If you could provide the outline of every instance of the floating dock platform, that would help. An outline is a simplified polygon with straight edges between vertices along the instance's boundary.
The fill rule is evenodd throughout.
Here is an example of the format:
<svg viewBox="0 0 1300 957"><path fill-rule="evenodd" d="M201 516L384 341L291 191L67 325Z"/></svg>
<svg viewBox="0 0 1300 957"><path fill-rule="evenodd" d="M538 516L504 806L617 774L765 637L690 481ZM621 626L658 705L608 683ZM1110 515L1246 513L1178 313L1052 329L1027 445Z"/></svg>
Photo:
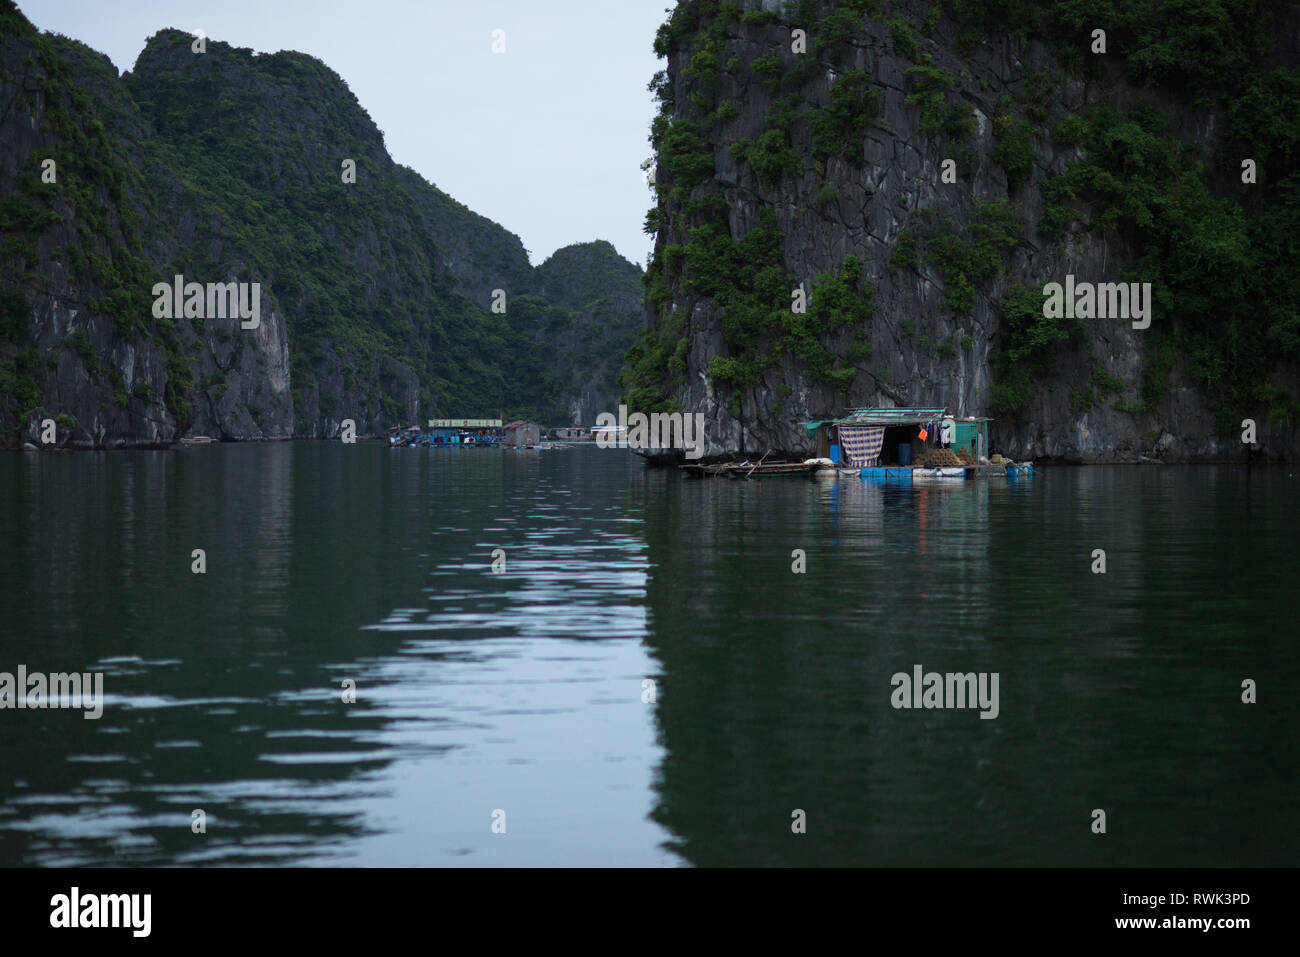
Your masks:
<svg viewBox="0 0 1300 957"><path fill-rule="evenodd" d="M960 481L976 477L1004 477L1011 480L1033 477L1034 472L1032 463L1001 465L976 465L931 467L866 467L857 472L864 481L899 483L911 483L915 481ZM846 474L846 469L832 470L841 475Z"/></svg>

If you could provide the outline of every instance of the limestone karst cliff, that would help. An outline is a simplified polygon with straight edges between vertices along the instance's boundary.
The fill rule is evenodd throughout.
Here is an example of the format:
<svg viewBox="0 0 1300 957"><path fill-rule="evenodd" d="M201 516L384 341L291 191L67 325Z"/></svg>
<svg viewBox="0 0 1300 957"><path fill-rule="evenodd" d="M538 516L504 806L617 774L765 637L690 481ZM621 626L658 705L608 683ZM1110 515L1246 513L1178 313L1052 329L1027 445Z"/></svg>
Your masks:
<svg viewBox="0 0 1300 957"><path fill-rule="evenodd" d="M640 270L603 241L568 247L534 269L518 237L467 208L388 156L381 134L339 75L302 53L258 54L209 39L197 54L190 34L164 29L149 40L131 72L120 76L107 58L72 39L39 33L9 0L0 0L0 283L0 445L36 442L40 421L56 418L60 447L164 446L189 431L227 439L334 436L349 417L363 436L428 416L527 416L549 424L586 423L618 401L618 366L642 319ZM178 275L199 283L259 283L259 325L248 330L234 317L155 315L153 287ZM495 289L506 294L504 315L491 309Z"/></svg>
<svg viewBox="0 0 1300 957"><path fill-rule="evenodd" d="M634 406L706 413L709 455L808 450L801 422L868 405L945 406L962 415L993 415L993 446L1011 456L1083 461L1243 459L1242 420L1257 421L1258 456L1295 457L1300 388L1300 283L1290 255L1300 212L1300 87L1295 4L1274 2L1047 0L681 1L659 32L655 48L668 62L651 83L661 105L652 129L658 199L645 224L657 244L647 275L647 330L629 358L623 378ZM1042 286L1069 277L1085 282L1151 282L1154 304L1148 329L1120 317L1044 317Z"/></svg>

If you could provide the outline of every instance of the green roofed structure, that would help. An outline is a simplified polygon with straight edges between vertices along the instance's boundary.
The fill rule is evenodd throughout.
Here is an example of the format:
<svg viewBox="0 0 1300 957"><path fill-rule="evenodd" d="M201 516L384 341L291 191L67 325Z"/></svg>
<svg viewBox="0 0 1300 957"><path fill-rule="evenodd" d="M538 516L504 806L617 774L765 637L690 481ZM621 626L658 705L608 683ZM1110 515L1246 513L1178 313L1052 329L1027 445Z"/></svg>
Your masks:
<svg viewBox="0 0 1300 957"><path fill-rule="evenodd" d="M851 410L846 416L837 421L841 423L865 425L917 425L940 421L947 413L947 409L943 407L937 408L871 408Z"/></svg>
<svg viewBox="0 0 1300 957"><path fill-rule="evenodd" d="M460 419L429 419L429 429L446 428L502 428L502 418L488 419L473 419L464 418Z"/></svg>

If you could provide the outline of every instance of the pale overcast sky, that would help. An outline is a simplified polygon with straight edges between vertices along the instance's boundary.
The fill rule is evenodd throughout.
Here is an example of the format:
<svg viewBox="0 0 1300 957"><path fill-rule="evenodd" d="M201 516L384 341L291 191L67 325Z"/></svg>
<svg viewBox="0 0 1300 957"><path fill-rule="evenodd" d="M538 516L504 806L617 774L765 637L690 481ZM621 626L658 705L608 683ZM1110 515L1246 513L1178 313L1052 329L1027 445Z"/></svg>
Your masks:
<svg viewBox="0 0 1300 957"><path fill-rule="evenodd" d="M164 27L204 31L208 37L265 53L286 49L311 54L339 73L384 134L388 153L466 205L519 235L535 264L569 243L606 238L627 258L643 266L652 242L640 229L652 198L638 166L650 153L647 135L654 104L645 86L661 64L652 51L654 33L674 0L239 0L17 0L21 10L39 29L66 34L109 56L120 71L130 71L147 38ZM505 30L506 53L492 53L492 30Z"/></svg>

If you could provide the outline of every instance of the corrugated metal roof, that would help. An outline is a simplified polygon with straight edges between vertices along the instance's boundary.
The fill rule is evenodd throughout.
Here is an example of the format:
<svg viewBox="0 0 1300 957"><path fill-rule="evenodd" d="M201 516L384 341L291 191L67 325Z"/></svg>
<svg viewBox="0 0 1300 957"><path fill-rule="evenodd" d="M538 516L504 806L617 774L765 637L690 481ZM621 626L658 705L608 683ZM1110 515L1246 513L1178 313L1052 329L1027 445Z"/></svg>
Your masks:
<svg viewBox="0 0 1300 957"><path fill-rule="evenodd" d="M838 421L843 423L881 425L900 425L930 422L943 418L947 410L943 407L937 408L872 408L851 410L846 416Z"/></svg>

